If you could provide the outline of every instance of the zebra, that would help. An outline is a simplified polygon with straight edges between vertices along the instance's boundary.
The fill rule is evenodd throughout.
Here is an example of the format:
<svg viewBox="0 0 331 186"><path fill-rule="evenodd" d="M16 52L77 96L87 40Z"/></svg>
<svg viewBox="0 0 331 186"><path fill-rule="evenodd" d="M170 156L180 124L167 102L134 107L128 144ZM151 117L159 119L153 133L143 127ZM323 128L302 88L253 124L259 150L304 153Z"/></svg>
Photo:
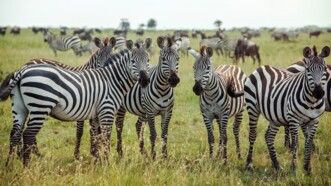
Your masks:
<svg viewBox="0 0 331 186"><path fill-rule="evenodd" d="M217 56L221 55L220 54L220 52L223 56L224 55L223 50L223 42L220 38L216 37L212 38L205 38L200 41L200 47L204 45L208 46L209 47L210 47L216 51Z"/></svg>
<svg viewBox="0 0 331 186"><path fill-rule="evenodd" d="M46 30L45 32L44 30L44 42L47 42L49 46L53 51L56 57L57 55L57 50L62 51L66 51L72 48L75 54L80 56L82 55L81 50L82 45L81 40L77 35L71 36L59 36L55 35L50 32Z"/></svg>
<svg viewBox="0 0 331 186"><path fill-rule="evenodd" d="M325 111L330 112L331 112L331 65L327 64L327 72L326 76L327 82L325 87L324 88L325 93L326 93L324 97L325 103ZM298 61L287 68L287 70L293 73L297 73L301 72L305 70L304 62L302 61ZM290 143L289 134L290 132L288 127L286 125L285 127L285 143L284 143L286 147L290 148ZM313 142L312 143L312 149L314 150L316 148ZM302 128L305 134L305 127Z"/></svg>
<svg viewBox="0 0 331 186"><path fill-rule="evenodd" d="M179 38L175 40L175 43L179 46L177 47L179 52L180 50L181 52L181 53L186 55L187 57L188 55L188 51L187 49L190 45L190 41L188 37L179 37Z"/></svg>
<svg viewBox="0 0 331 186"><path fill-rule="evenodd" d="M81 66L74 67L67 65L63 64L59 62L47 59L40 58L38 59L33 59L27 62L21 69L23 69L27 67L28 66L38 64L46 64L54 66L60 68L75 71L77 71L89 69L93 69L103 67L107 65L107 59L112 55L113 47L115 44L115 39L113 36L111 39L105 38L103 42L98 38L94 38L95 45L99 46L99 50L95 52L87 63ZM8 165L10 158L14 153L16 147L17 145L17 153L20 158L21 156L21 149L22 151L21 142L21 135L11 135L10 140L10 148L9 155L7 160L6 165ZM41 155L39 152L38 148L35 140L35 145L33 150L32 148L32 152L36 154L36 155L40 157ZM23 130L14 126L13 127L11 134L14 134L18 132ZM83 121L78 121L77 127L78 126L84 125L78 123L82 122L83 124ZM78 133L76 134L77 138L82 136ZM76 154L78 154L78 153L76 149L75 151L75 157L77 158ZM76 148L77 150L77 145L76 143Z"/></svg>
<svg viewBox="0 0 331 186"><path fill-rule="evenodd" d="M82 46L81 52L83 53L85 52L89 52L91 54L95 52L97 50L98 50L99 47L95 45L95 42L94 41L90 41L90 42Z"/></svg>
<svg viewBox="0 0 331 186"><path fill-rule="evenodd" d="M106 160L109 152L109 142L114 115L118 110L125 95L138 79L141 87L146 87L149 82L147 67L148 65L148 56L145 46L135 48L127 46L131 50L124 50L117 54L112 55L107 61L107 64L112 64L103 68L78 71L65 70L54 66L42 64L38 64L27 66L20 70L8 75L0 87L0 100L4 101L11 95L14 125L20 128L24 125L27 115L30 115L27 126L23 133L23 165L27 166L30 159L31 148L34 144L36 135L39 131L48 115L60 120L67 121L82 121L89 119L93 119L93 129L100 127L101 135L96 136L94 129L92 135L93 143L97 144L101 139L105 147L104 150ZM21 131L11 133L11 135L19 135ZM95 158L99 157L97 152L94 152ZM96 147L93 151L97 151Z"/></svg>
<svg viewBox="0 0 331 186"><path fill-rule="evenodd" d="M228 118L234 116L235 118L233 125L233 132L235 137L237 154L239 159L241 158L239 136L239 128L243 117L244 105L245 104L243 88L246 77L245 73L238 67L234 65L222 65L213 70L211 58L213 54L212 47L202 46L199 53L190 48L189 49L190 54L196 59L193 66L195 83L193 90L196 95L200 97L200 109L207 129L209 146L209 154L211 158L213 155L214 138L213 133L213 121L215 118L219 126L220 139L218 155L216 156L220 157L222 152L225 164L227 160L227 135L226 130Z"/></svg>
<svg viewBox="0 0 331 186"><path fill-rule="evenodd" d="M305 148L304 169L309 175L311 171L310 158L310 149L312 141L314 137L319 120L319 116L324 112L325 106L323 98L324 96L324 86L326 79L326 65L323 58L327 57L330 53L330 48L326 45L318 56L315 45L312 49L307 46L303 50L304 61L305 70L298 73L292 73L284 69L266 65L258 68L246 79L244 89L247 109L249 116L249 126L250 130L249 135L249 151L246 164L246 170L252 170L252 159L253 147L256 137L256 130L258 119L261 113L269 121L269 125L265 137L272 162L273 167L277 170L281 168L277 159L274 147L274 139L280 125L290 127L292 141L291 146L292 158L291 169L294 174L296 170L296 155L298 144L298 127L304 125L307 129L307 137L305 143Z"/></svg>
<svg viewBox="0 0 331 186"><path fill-rule="evenodd" d="M161 136L162 140L162 154L165 159L168 156L167 151L167 145L168 127L172 114L172 109L174 105L174 89L180 81L179 77L177 76L178 70L178 65L179 57L177 53L177 45L172 42L171 38L161 36L157 38L157 43L160 50L160 55L158 65L151 68L150 71L150 83L144 90L136 83L132 89L128 93L125 97L122 105L117 115L116 123L117 131L117 150L120 155L123 156L122 147L122 133L124 118L127 111L139 117L136 123L136 130L139 141L140 150L141 154L147 154L144 148L143 129L143 122L149 121L148 122L150 129L151 151L151 156L154 160L156 156L155 147L155 142L157 135L155 128L155 118L157 115L161 115L161 122L162 132Z"/></svg>

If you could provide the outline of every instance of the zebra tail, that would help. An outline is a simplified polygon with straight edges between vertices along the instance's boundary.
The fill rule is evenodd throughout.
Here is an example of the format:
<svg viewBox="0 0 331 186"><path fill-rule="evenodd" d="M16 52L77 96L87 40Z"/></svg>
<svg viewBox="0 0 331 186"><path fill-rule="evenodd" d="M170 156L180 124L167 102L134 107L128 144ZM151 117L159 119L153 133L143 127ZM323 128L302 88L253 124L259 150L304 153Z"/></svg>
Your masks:
<svg viewBox="0 0 331 186"><path fill-rule="evenodd" d="M17 82L18 81L15 81L11 83L10 82L13 78L14 80L14 73L10 73L12 74L7 75L4 81L1 83L0 88L0 101L4 101L7 100L11 92L11 91L15 86Z"/></svg>
<svg viewBox="0 0 331 186"><path fill-rule="evenodd" d="M233 78L232 77L230 81L227 85L227 92L229 96L234 98L239 97L244 95L244 90L240 91L236 91L236 90Z"/></svg>

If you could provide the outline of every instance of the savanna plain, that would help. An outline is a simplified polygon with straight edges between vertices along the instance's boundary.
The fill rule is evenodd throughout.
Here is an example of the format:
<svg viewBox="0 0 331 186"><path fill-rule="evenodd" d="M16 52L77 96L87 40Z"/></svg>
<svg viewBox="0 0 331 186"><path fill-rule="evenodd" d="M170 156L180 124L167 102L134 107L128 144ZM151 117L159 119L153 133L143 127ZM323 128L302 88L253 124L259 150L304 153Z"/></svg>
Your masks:
<svg viewBox="0 0 331 186"><path fill-rule="evenodd" d="M246 110L240 129L240 138L242 159L237 158L232 127L233 117L229 120L227 133L228 137L228 159L227 164L223 166L223 159L209 158L209 153L206 129L199 108L199 98L193 93L192 88L194 84L193 71L194 57L180 54L179 65L179 74L180 82L175 89L175 104L168 132L168 159L161 157L160 116L156 120L156 127L158 134L156 145L157 156L155 160L141 155L135 129L136 116L127 113L125 117L123 135L123 147L124 157L120 158L116 151L116 137L115 124L112 131L109 164L95 164L94 160L90 153L89 127L86 121L82 141L80 160L75 160L73 153L75 144L76 128L76 122L64 122L48 117L37 137L39 149L42 154L41 159L33 155L28 167L24 168L21 161L16 157L9 167L5 166L9 149L9 137L12 126L11 104L10 99L0 103L0 185L331 185L331 147L330 142L331 126L331 113L325 112L321 117L314 141L318 148L311 157L312 174L308 177L303 169L304 147L304 136L300 129L299 138L299 144L296 175L292 174L290 168L292 156L289 149L284 146L284 131L282 127L276 137L275 146L279 161L284 170L277 171L272 168L271 162L264 138L268 123L261 115L257 129L257 139L254 147L253 160L253 172L245 172L245 166L249 143L248 138L249 131L248 116ZM82 65L89 60L90 54L86 53L81 57L74 56L73 51L59 52L56 58L52 51L44 41L41 33L35 34L29 29L23 29L20 35L14 36L8 34L0 37L0 83L10 73L17 70L29 60L35 58L44 58L56 60L68 65L77 66ZM309 38L308 33L301 33L298 38L293 39L289 42L281 41L274 41L271 37L271 33L263 31L260 37L251 39L260 46L260 53L263 65L267 64L284 68L303 58L302 51L304 47L316 45L319 51L326 45L331 45L331 33L323 33L317 38ZM157 37L174 31L146 31L142 38L151 37L155 48L155 54L150 57L150 63L157 65L159 49L156 43ZM237 65L243 69L247 76L258 67L257 63L253 64L252 59L246 58L245 63L241 62ZM232 64L232 59L221 56L217 56L215 52L212 58L214 67L224 64ZM144 133L146 150L150 153L149 127L146 125ZM214 122L215 145L214 150L218 149L219 136L217 124ZM198 51L200 38L195 39L190 38L192 48ZM101 38L112 35L112 30L105 29L102 34L93 35ZM137 40L138 36L133 32L128 32L127 39ZM240 32L226 32L229 36L234 38L240 36ZM59 34L59 29L52 29L52 33ZM331 64L331 57L326 57L325 61ZM207 35L212 35L215 31L206 31Z"/></svg>

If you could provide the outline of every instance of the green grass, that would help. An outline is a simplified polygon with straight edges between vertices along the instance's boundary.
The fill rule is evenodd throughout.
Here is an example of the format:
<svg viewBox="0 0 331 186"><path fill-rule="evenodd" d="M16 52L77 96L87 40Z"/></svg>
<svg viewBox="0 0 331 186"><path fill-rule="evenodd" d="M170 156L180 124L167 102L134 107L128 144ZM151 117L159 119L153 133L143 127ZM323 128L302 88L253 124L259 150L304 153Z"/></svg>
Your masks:
<svg viewBox="0 0 331 186"><path fill-rule="evenodd" d="M6 168L4 165L7 158L9 147L9 136L12 124L11 107L10 99L0 104L0 185L146 185L331 185L331 147L329 143L331 113L325 113L321 117L315 140L319 150L312 155L312 176L306 176L303 169L304 143L303 133L299 133L298 167L296 177L290 173L291 153L283 146L284 138L284 132L281 128L275 140L275 146L280 163L284 169L278 172L272 168L264 136L268 122L260 116L257 132L258 136L254 147L253 160L254 172L244 172L248 146L248 117L246 111L241 127L240 134L241 148L243 159L238 161L235 151L235 143L232 131L233 118L229 120L228 135L228 164L224 166L222 160L208 157L208 148L207 135L200 111L198 97L194 95L192 88L194 84L193 75L193 67L194 58L190 56L181 56L179 74L181 82L175 89L175 104L168 135L168 148L169 158L165 160L161 157L160 118L156 119L158 136L156 144L157 156L155 161L144 157L139 154L139 148L134 126L137 117L130 114L126 115L123 136L123 144L124 158L120 159L116 151L116 134L113 128L111 142L112 146L108 165L95 164L89 152L89 133L87 123L84 132L81 150L81 161L75 161L73 154L75 139L75 122L65 123L49 117L37 137L39 148L44 157L38 158L33 154L29 168L23 168L21 161L15 159L10 167ZM53 53L43 41L43 34L34 35L30 29L23 29L22 34L15 37L8 34L4 37L0 37L0 70L1 82L7 74L19 68L29 60L35 58L44 58L53 59L69 65L83 65L89 58L88 53L81 57L75 57L73 51L63 52L58 52L58 57L54 57ZM261 37L252 39L260 45L260 52L263 64L286 67L294 62L302 59L302 49L306 46L316 45L319 51L323 46L331 44L331 34L327 33L322 34L318 39L314 38L309 39L308 34L302 33L298 38L291 42L276 42L272 40L269 32L263 32ZM251 59L247 59L245 63L238 64L248 76L258 65L253 65ZM215 67L222 64L232 64L231 59L220 56L213 56L213 62ZM153 44L157 49L156 40L157 36L167 33L159 31L147 31L145 35L153 38ZM146 150L150 150L149 130L147 125L144 133ZM197 50L200 39L191 40L192 48ZM156 64L158 60L158 48L155 55L151 57L151 63ZM112 36L110 29L105 32L96 36ZM219 141L218 129L215 124L215 141ZM128 38L136 40L137 36L133 33L129 33ZM238 36L240 33L227 33L232 37ZM330 62L330 56L325 60ZM206 35L212 35L211 31Z"/></svg>

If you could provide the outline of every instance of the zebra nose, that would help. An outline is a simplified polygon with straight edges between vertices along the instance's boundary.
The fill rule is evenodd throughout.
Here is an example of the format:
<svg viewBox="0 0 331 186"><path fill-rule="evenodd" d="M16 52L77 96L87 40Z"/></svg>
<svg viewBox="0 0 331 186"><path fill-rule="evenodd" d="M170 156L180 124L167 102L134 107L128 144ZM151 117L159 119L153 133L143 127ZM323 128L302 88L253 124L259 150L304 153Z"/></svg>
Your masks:
<svg viewBox="0 0 331 186"><path fill-rule="evenodd" d="M171 87L176 87L177 85L180 81L179 77L177 75L176 71L172 70L170 74L170 76L168 80L168 84L169 83Z"/></svg>
<svg viewBox="0 0 331 186"><path fill-rule="evenodd" d="M142 88L148 87L146 86L149 84L150 80L148 76L147 77L147 72L145 70L141 70L139 74L139 83Z"/></svg>
<svg viewBox="0 0 331 186"><path fill-rule="evenodd" d="M314 97L317 99L322 99L324 97L325 93L323 89L321 82L320 84L315 84L315 86L313 92L312 92Z"/></svg>
<svg viewBox="0 0 331 186"><path fill-rule="evenodd" d="M202 94L203 90L201 85L201 81L199 80L200 81L196 80L195 81L195 85L193 87L193 92L198 96Z"/></svg>

